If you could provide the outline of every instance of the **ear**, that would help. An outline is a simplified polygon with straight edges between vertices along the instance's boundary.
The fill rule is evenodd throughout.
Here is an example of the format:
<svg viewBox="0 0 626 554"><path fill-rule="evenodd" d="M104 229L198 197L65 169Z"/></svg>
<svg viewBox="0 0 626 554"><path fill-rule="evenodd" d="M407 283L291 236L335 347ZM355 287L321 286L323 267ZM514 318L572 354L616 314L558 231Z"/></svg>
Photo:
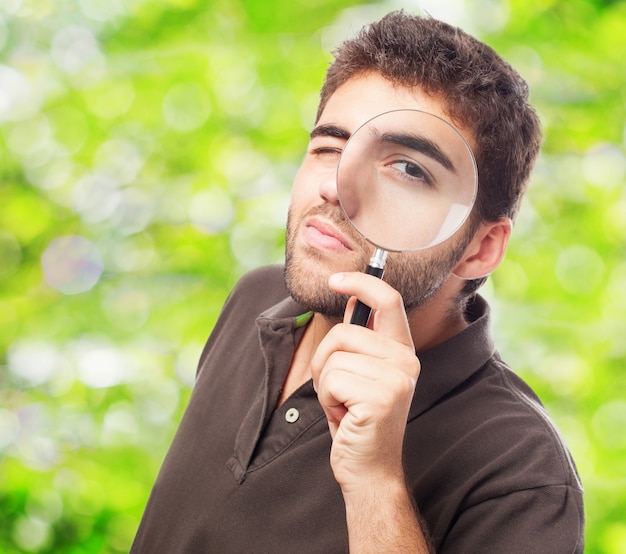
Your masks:
<svg viewBox="0 0 626 554"><path fill-rule="evenodd" d="M454 275L463 279L474 279L487 276L498 267L504 257L512 228L512 222L510 218L504 217L497 221L481 224L465 251L464 256L454 270Z"/></svg>

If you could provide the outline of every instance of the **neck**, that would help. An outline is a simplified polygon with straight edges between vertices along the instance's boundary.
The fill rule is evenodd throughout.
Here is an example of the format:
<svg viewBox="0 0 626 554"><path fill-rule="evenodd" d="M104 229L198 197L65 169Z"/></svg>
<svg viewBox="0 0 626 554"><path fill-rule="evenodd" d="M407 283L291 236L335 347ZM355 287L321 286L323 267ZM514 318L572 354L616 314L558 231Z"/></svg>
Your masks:
<svg viewBox="0 0 626 554"><path fill-rule="evenodd" d="M294 353L289 371L278 399L277 406L279 406L300 386L311 378L310 363L313 356L322 339L328 332L334 323L326 320L319 314L315 314L305 329L302 337Z"/></svg>
<svg viewBox="0 0 626 554"><path fill-rule="evenodd" d="M410 312L407 316L416 353L418 354L447 340L458 333L468 325L461 307L452 309L451 306L444 306L439 309L434 309L429 305L424 305Z"/></svg>
<svg viewBox="0 0 626 554"><path fill-rule="evenodd" d="M423 305L411 311L407 316L416 353L418 354L446 340L459 332L468 325L460 306L451 300L452 296L441 290ZM310 379L310 361L323 338L338 321L334 319L329 319L316 312L308 325L292 359L292 363L278 401L278 405L282 404L300 385Z"/></svg>

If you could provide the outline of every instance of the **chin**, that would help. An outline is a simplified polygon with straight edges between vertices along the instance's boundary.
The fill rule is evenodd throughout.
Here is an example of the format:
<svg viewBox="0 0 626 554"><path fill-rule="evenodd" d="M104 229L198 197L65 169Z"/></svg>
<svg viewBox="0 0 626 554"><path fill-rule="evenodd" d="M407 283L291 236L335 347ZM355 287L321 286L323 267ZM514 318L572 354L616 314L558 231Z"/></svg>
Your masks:
<svg viewBox="0 0 626 554"><path fill-rule="evenodd" d="M355 252L345 255L340 255L317 250L308 246L299 235L300 224L295 224L289 213L287 228L285 258L285 281L286 287L293 299L306 309L311 310L328 318L342 320L346 307L348 297L336 293L330 290L328 283L329 276L335 273L345 271L364 271L370 254L364 253L360 255Z"/></svg>
<svg viewBox="0 0 626 554"><path fill-rule="evenodd" d="M286 287L292 298L306 309L313 311L329 318L343 319L348 298L331 290L328 284L329 277L335 272L355 270L345 260L340 264L336 257L326 255L296 241L294 237L288 236L286 250L284 275Z"/></svg>
<svg viewBox="0 0 626 554"><path fill-rule="evenodd" d="M335 268L320 257L298 255L288 252L286 258L284 275L286 287L292 298L306 309L311 310L326 317L342 319L344 314L348 298L334 292L329 288L328 281L330 275L345 268Z"/></svg>

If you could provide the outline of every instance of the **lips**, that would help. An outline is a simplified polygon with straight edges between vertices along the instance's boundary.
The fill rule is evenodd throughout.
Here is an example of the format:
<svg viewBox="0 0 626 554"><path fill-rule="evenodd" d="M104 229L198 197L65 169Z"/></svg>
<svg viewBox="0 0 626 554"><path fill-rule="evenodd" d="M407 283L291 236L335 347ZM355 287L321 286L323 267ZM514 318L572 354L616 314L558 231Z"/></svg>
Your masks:
<svg viewBox="0 0 626 554"><path fill-rule="evenodd" d="M305 240L311 247L323 250L329 250L337 252L342 252L354 250L351 243L347 237L333 224L329 221L316 216L312 217L305 221L303 234Z"/></svg>

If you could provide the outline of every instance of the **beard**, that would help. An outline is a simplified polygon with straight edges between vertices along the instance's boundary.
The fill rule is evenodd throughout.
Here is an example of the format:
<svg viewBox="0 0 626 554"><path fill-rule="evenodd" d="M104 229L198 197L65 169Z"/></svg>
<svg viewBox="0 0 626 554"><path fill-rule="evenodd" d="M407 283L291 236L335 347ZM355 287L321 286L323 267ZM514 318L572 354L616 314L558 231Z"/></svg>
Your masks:
<svg viewBox="0 0 626 554"><path fill-rule="evenodd" d="M297 220L290 209L288 213L285 254L285 284L292 298L306 309L314 311L331 320L342 321L349 297L334 292L329 288L328 279L334 272L355 271L364 271L374 249L352 226L340 210L328 205L322 205L312 209ZM461 258L472 236L468 229L458 238L452 237L440 245L416 253L404 252L390 252L386 263L384 280L402 295L406 313L422 306L439 291ZM359 250L350 261L341 266L315 250L297 245L297 237L303 220L313 215L324 215L353 240Z"/></svg>
<svg viewBox="0 0 626 554"><path fill-rule="evenodd" d="M368 244L353 228L340 209L325 204L313 208L297 220L290 208L288 215L285 252L285 284L292 298L306 309L311 310L333 320L341 320L345 311L348 298L329 289L328 280L331 274L342 271L363 271L369 261ZM297 245L297 237L302 221L316 215L321 215L328 219L356 245L360 254L356 253L350 262L335 262L315 249Z"/></svg>

